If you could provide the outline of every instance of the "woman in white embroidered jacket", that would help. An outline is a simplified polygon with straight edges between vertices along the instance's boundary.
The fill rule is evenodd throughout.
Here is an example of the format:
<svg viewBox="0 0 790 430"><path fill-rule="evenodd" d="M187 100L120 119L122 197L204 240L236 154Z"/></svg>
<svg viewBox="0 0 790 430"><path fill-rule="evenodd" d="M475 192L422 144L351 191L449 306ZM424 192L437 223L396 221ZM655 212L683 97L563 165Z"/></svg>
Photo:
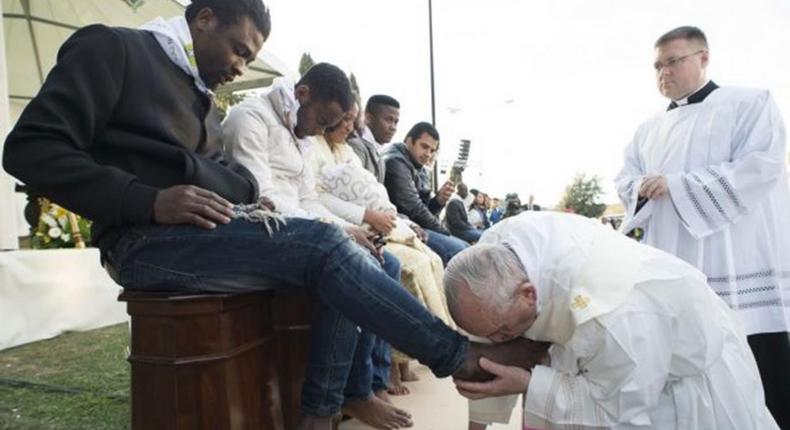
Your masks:
<svg viewBox="0 0 790 430"><path fill-rule="evenodd" d="M383 236L387 242L385 249L395 255L401 262L402 274L401 283L433 313L450 325L450 319L442 284L443 268L441 258L422 243L406 221L396 217L396 208L389 200L386 189L369 171L365 170L359 158L346 141L353 128L354 121L359 113L359 108L356 104L339 124L316 137L307 160L307 166L315 180L319 201L335 215L355 225L359 225ZM408 369L408 358L395 351L393 358L391 389L393 394L405 394L409 392L402 384L402 380L414 380L414 376Z"/></svg>

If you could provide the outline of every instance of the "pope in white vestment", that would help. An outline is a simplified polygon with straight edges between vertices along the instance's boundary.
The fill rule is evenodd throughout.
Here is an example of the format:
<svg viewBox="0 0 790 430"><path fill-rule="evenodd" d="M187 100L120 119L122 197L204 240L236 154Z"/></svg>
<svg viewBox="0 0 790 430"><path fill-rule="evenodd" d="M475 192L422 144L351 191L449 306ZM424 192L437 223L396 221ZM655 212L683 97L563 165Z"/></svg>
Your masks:
<svg viewBox="0 0 790 430"><path fill-rule="evenodd" d="M687 263L660 250L640 244L591 219L569 214L539 212L522 214L500 222L483 234L480 243L457 255L446 269L445 280L451 314L460 327L472 334L500 342L521 335L533 340L551 342L550 361L528 372L518 368L480 363L497 377L493 382L475 383L456 381L459 391L473 399L524 393L524 425L548 429L671 429L752 430L779 429L765 405L759 374L745 335L733 311L708 288L704 275ZM484 407L473 408L472 421L485 423L507 421L514 403L511 397L487 398Z"/></svg>

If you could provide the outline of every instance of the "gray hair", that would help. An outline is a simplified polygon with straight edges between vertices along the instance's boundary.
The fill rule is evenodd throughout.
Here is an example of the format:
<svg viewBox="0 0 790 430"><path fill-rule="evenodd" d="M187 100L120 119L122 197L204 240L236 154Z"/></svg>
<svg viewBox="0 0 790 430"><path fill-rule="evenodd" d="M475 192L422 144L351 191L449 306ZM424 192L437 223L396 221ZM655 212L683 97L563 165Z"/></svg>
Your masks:
<svg viewBox="0 0 790 430"><path fill-rule="evenodd" d="M464 286L477 298L496 309L506 309L511 304L516 287L521 283L528 280L527 274L516 254L510 249L503 245L478 244L469 248L454 256L445 270L444 281L449 308L452 314L459 304L459 298Z"/></svg>
<svg viewBox="0 0 790 430"><path fill-rule="evenodd" d="M654 44L654 48L658 48L677 39L694 40L700 42L705 49L708 49L707 39L703 31L697 27L691 26L680 26L662 35Z"/></svg>

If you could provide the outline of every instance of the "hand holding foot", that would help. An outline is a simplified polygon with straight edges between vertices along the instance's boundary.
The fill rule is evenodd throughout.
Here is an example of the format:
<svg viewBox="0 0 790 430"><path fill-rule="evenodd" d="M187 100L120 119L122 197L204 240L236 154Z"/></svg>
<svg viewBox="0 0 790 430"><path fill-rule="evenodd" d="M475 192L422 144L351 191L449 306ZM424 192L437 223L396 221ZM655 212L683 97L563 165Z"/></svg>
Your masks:
<svg viewBox="0 0 790 430"><path fill-rule="evenodd" d="M535 342L521 337L510 341L496 344L489 344L471 343L465 361L453 374L453 379L475 382L481 382L490 381L495 376L479 367L480 358L485 357L494 362L507 366L514 366L529 370L537 364L543 362L547 357L547 352L550 344L545 342Z"/></svg>

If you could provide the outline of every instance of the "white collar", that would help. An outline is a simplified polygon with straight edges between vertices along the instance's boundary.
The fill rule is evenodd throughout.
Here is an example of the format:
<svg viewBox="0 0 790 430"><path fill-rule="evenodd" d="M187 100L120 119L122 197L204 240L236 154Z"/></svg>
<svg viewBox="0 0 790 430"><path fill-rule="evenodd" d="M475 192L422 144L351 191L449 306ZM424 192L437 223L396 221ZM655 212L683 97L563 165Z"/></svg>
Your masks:
<svg viewBox="0 0 790 430"><path fill-rule="evenodd" d="M695 90L690 93L685 97L681 99L673 101L679 106L683 106L688 104L688 98L694 94L695 94L707 85L710 81L710 79L708 79L699 87Z"/></svg>

